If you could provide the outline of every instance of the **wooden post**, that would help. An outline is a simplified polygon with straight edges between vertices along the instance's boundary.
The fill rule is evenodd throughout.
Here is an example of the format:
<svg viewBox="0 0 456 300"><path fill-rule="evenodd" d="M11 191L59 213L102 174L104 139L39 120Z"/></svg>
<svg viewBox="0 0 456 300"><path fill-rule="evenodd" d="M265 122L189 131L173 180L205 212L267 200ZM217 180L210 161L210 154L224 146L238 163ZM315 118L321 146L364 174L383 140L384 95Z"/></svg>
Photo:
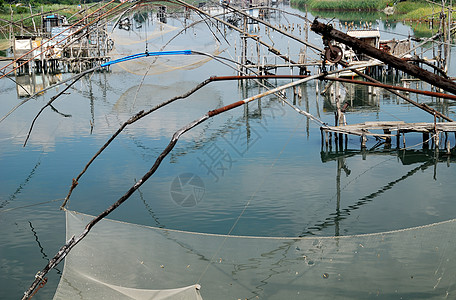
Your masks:
<svg viewBox="0 0 456 300"><path fill-rule="evenodd" d="M323 149L324 137L324 132L323 128L320 128L321 136L321 149Z"/></svg>
<svg viewBox="0 0 456 300"><path fill-rule="evenodd" d="M32 8L30 3L29 2L29 7L32 21L34 29L34 32L37 33L36 25L33 17L33 13Z"/></svg>
<svg viewBox="0 0 456 300"><path fill-rule="evenodd" d="M260 45L259 41L259 37L257 37L256 40L256 46L257 56L257 60L258 72L261 73L261 62L260 64L261 58Z"/></svg>
<svg viewBox="0 0 456 300"><path fill-rule="evenodd" d="M246 35L247 29L247 17L244 17L243 33L241 35L242 44L241 51L241 57L242 71L245 75L248 70L249 69L245 68L246 63L247 59L247 33Z"/></svg>
<svg viewBox="0 0 456 300"><path fill-rule="evenodd" d="M360 139L361 141L361 148L366 148L367 137L366 136L364 132L363 133Z"/></svg>
<svg viewBox="0 0 456 300"><path fill-rule="evenodd" d="M44 32L44 9L42 5L41 6L41 24L40 31L42 35Z"/></svg>
<svg viewBox="0 0 456 300"><path fill-rule="evenodd" d="M429 149L429 132L423 132L423 149Z"/></svg>
<svg viewBox="0 0 456 300"><path fill-rule="evenodd" d="M389 137L386 137L385 144L387 148L390 148L391 146L391 137L387 136ZM383 130L385 134L391 134L391 131L389 129L385 129Z"/></svg>
<svg viewBox="0 0 456 300"><path fill-rule="evenodd" d="M345 136L341 133L339 133L339 149L342 150L343 150L343 144L344 146L343 139L344 141L343 137Z"/></svg>
<svg viewBox="0 0 456 300"><path fill-rule="evenodd" d="M11 44L10 45L11 48L13 48L13 35L14 37L13 30L13 12L11 4L10 5L10 18L11 20L9 28L9 39Z"/></svg>
<svg viewBox="0 0 456 300"><path fill-rule="evenodd" d="M329 141L328 137L328 133L325 129L325 145L326 151L328 151Z"/></svg>

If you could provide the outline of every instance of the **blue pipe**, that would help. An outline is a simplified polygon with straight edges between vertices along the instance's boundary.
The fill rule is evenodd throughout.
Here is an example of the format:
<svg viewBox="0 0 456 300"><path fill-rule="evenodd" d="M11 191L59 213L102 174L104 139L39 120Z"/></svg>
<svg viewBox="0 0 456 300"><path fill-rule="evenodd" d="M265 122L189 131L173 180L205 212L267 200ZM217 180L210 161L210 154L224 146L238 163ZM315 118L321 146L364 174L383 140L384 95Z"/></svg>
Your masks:
<svg viewBox="0 0 456 300"><path fill-rule="evenodd" d="M175 51L163 51L151 52L139 53L131 55L121 58L103 63L101 67L111 66L110 65L138 58L152 56L173 55L188 55L192 54L192 50L177 50Z"/></svg>

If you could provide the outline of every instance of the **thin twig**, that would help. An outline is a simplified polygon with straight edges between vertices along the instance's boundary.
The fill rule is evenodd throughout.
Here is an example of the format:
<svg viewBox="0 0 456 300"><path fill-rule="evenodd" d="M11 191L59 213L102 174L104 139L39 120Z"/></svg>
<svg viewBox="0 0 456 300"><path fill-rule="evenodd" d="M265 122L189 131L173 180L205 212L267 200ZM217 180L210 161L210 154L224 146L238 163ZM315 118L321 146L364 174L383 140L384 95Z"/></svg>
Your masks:
<svg viewBox="0 0 456 300"><path fill-rule="evenodd" d="M50 105L49 105L52 110L58 114L62 116L68 118L73 116L70 114L66 114L62 113L55 108L51 103Z"/></svg>
<svg viewBox="0 0 456 300"><path fill-rule="evenodd" d="M142 110L123 123L120 127L109 139L98 151L90 160L76 178L74 179L70 189L67 196L66 196L61 208L65 207L74 189L78 185L78 181L87 170L92 163L110 144L124 129L127 126L133 123L157 110L177 100L186 98L188 97L212 81L211 78L209 78L199 84L192 89L181 95L172 98L157 105L150 109L146 111Z"/></svg>
<svg viewBox="0 0 456 300"><path fill-rule="evenodd" d="M30 100L33 99L40 94L41 94L46 91L65 83L69 81L74 80L82 74L86 74L97 70L100 69L100 65L91 69L84 71L84 72L64 80L57 83L53 85L43 89L35 93L22 101L14 107L5 115L1 118L0 119L0 123L10 115L18 108Z"/></svg>
<svg viewBox="0 0 456 300"><path fill-rule="evenodd" d="M44 106L41 109L35 117L32 122L28 133L25 141L23 145L23 147L25 147L30 136L34 125L36 121L40 115L44 110L46 107L51 106L51 105L57 98L63 94L75 83L86 74L85 72L78 75L73 82L72 82L59 93L51 98L49 102Z"/></svg>

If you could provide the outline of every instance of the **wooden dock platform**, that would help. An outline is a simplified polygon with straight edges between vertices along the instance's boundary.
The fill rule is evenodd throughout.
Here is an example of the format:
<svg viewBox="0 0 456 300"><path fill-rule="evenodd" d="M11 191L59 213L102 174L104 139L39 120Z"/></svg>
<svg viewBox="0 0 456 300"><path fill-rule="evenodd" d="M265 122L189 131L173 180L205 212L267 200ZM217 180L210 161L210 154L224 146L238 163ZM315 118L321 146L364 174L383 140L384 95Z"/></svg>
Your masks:
<svg viewBox="0 0 456 300"><path fill-rule="evenodd" d="M367 122L349 125L335 126L327 126L321 127L322 137L322 142L325 141L326 145L331 144L331 135L334 134L336 142L338 140L342 146L344 135L355 135L361 137L361 147L365 147L368 135L385 141L386 144L391 144L392 137L396 137L396 144L399 149L401 134L405 145L405 133L414 132L423 134L423 147L426 148L429 146L429 142L431 139L437 149L439 145L439 137L440 133L445 133L445 143L448 150L449 148L448 133L456 133L456 122L414 123L408 123L401 121L375 121L373 122Z"/></svg>

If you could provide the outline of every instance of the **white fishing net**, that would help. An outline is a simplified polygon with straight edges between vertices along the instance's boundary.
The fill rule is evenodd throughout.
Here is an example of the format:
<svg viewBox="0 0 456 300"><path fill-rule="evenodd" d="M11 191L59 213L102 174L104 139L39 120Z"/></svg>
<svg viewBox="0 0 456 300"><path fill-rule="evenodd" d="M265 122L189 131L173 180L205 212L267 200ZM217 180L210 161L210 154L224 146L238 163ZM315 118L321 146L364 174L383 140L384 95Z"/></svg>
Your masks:
<svg viewBox="0 0 456 300"><path fill-rule="evenodd" d="M146 52L146 42L148 52L162 51L191 50L217 55L221 53L220 48L220 44L214 40L200 37L198 29L189 29L187 33L182 33L182 38L177 39L175 42L163 47L182 27L178 27L167 24L156 22L154 25L147 29L147 33L143 32L139 33L133 31L115 30L111 36L114 41L114 48L110 53L111 60L118 59L133 54ZM170 56L152 56L140 58L117 64L112 66L113 70L126 71L133 74L142 76L147 75L155 75L177 70L191 70L199 67L211 60L211 57L196 55L172 55Z"/></svg>
<svg viewBox="0 0 456 300"><path fill-rule="evenodd" d="M155 22L157 23L147 29L147 33L134 31L128 31L117 29L111 33L111 37L115 43L114 45L118 47L125 48L122 46L127 46L138 45L144 48L144 43L147 42L151 43L156 39L161 37L166 34L176 31L180 29L180 27L174 26L159 22Z"/></svg>
<svg viewBox="0 0 456 300"><path fill-rule="evenodd" d="M105 219L96 225L91 233L71 251L65 261L64 271L54 299L101 299L105 298L126 299L145 299L140 296L146 293L163 293L155 291L186 286L191 287L167 292L182 292L178 299L193 299L200 296L194 284L201 284L201 296L206 299L305 299L355 299L380 298L411 299L437 299L454 298L456 294L456 266L454 233L456 228L456 219L426 226L375 234L337 237L275 238L263 237L247 237L203 234L162 229L118 222ZM79 234L92 217L87 215L67 211L67 238Z"/></svg>

